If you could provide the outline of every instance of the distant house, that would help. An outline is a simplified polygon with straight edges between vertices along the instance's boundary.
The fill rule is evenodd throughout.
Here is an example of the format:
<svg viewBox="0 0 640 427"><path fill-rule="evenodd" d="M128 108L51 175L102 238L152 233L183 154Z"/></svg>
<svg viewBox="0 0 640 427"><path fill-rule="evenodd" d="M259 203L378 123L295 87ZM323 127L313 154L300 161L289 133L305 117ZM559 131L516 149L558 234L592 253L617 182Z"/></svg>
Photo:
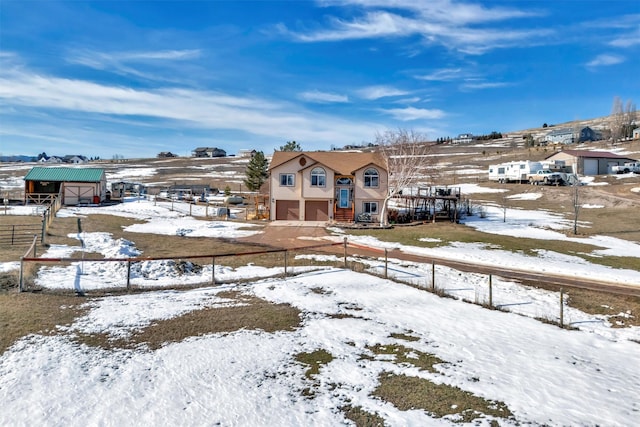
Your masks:
<svg viewBox="0 0 640 427"><path fill-rule="evenodd" d="M193 150L193 156L199 158L226 157L226 151L218 148L213 147L200 147Z"/></svg>
<svg viewBox="0 0 640 427"><path fill-rule="evenodd" d="M576 130L569 128L556 129L547 134L544 138L546 142L558 144L570 144L577 142L596 141L602 139L602 135L589 127L585 127L578 130Z"/></svg>
<svg viewBox="0 0 640 427"><path fill-rule="evenodd" d="M580 130L578 134L578 142L594 141L601 140L602 138L600 133L596 131L589 127L585 127L581 129Z"/></svg>
<svg viewBox="0 0 640 427"><path fill-rule="evenodd" d="M86 163L88 162L88 158L84 156L80 155L67 155L62 158L63 162L63 163L76 164L81 164Z"/></svg>
<svg viewBox="0 0 640 427"><path fill-rule="evenodd" d="M270 199L270 220L328 221L353 222L361 214L369 214L373 221L378 221L383 202L388 192L388 175L382 159L377 153L323 151L315 152L290 152L276 151L273 155L269 169Z"/></svg>
<svg viewBox="0 0 640 427"><path fill-rule="evenodd" d="M473 135L470 133L462 133L464 134L459 134L456 138L452 139L451 143L454 144L467 144L472 142L473 140Z"/></svg>
<svg viewBox="0 0 640 427"><path fill-rule="evenodd" d="M567 128L560 129L555 129L546 135L545 136L544 140L549 143L562 144L570 144L574 142L574 134L573 129Z"/></svg>
<svg viewBox="0 0 640 427"><path fill-rule="evenodd" d="M56 164L64 163L64 159L60 157L56 156L52 156L50 157L43 157L38 161L39 163Z"/></svg>
<svg viewBox="0 0 640 427"><path fill-rule="evenodd" d="M86 203L99 203L106 199L107 191L106 177L104 169L98 168L43 167L33 167L24 178L25 184L25 204L30 203L42 204L50 202L54 196L61 195L63 205L74 205Z"/></svg>
<svg viewBox="0 0 640 427"><path fill-rule="evenodd" d="M547 157L546 160L563 162L565 166L571 166L574 173L591 176L611 173L611 167L615 165L622 165L626 162L632 162L636 160L609 152L584 150L562 150Z"/></svg>
<svg viewBox="0 0 640 427"><path fill-rule="evenodd" d="M178 156L176 155L171 152L161 152L156 156L159 158L173 158Z"/></svg>
<svg viewBox="0 0 640 427"><path fill-rule="evenodd" d="M242 149L238 151L238 157L245 158L249 157L249 158L253 157L256 153L257 151L254 149Z"/></svg>
<svg viewBox="0 0 640 427"><path fill-rule="evenodd" d="M640 127L635 129L632 132L632 139L640 139Z"/></svg>

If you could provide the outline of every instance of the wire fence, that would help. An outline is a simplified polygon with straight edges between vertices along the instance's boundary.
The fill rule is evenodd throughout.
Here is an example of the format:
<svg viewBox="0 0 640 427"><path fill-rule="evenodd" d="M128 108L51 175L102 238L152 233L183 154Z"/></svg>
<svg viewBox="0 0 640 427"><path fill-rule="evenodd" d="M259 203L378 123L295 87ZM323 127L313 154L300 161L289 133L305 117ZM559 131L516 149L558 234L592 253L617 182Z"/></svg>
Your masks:
<svg viewBox="0 0 640 427"><path fill-rule="evenodd" d="M561 290L559 294L541 290L529 290L527 300L514 296L514 282L490 274L461 272L431 261L408 265L389 260L387 251L349 242L346 237L342 242L329 243L284 249L280 248L244 252L156 257L90 258L80 257L38 258L35 253L36 241L21 260L19 286L20 292L54 288L63 291L72 291L82 296L88 293L118 290L125 291L166 288L209 286L230 282L262 280L271 277L289 277L300 273L323 268L343 268L374 275L418 288L442 296L450 297L492 309L515 312L564 327L572 323L565 320L566 294ZM47 279L47 284L39 282L40 272ZM384 255L379 257L371 256L374 251ZM553 307L552 311L558 315L549 315L549 306ZM544 310L539 309L541 304L545 306Z"/></svg>

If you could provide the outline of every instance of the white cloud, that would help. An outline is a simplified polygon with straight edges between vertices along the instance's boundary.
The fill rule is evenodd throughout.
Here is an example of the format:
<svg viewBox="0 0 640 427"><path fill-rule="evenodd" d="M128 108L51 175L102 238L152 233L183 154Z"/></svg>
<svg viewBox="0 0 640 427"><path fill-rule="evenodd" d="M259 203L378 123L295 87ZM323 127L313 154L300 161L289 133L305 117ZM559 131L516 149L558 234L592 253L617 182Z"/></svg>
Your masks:
<svg viewBox="0 0 640 427"><path fill-rule="evenodd" d="M602 54L599 55L591 61L586 64L589 67L594 67L607 66L619 64L625 61L625 58L621 56L612 54Z"/></svg>
<svg viewBox="0 0 640 427"><path fill-rule="evenodd" d="M615 39L609 43L612 46L622 48L626 48L640 45L640 25L636 29Z"/></svg>
<svg viewBox="0 0 640 427"><path fill-rule="evenodd" d="M387 109L382 111L394 117L395 119L403 121L408 121L430 119L439 119L445 116L444 111L437 109L422 109L411 107L399 109Z"/></svg>
<svg viewBox="0 0 640 427"><path fill-rule="evenodd" d="M409 94L409 92L392 87L388 86L369 86L358 90L357 93L360 97L369 100L374 100L386 97L403 96Z"/></svg>
<svg viewBox="0 0 640 427"><path fill-rule="evenodd" d="M468 81L459 86L463 90L475 90L488 89L504 87L513 85L511 83L501 82L497 82L475 81Z"/></svg>
<svg viewBox="0 0 640 427"><path fill-rule="evenodd" d="M234 96L219 92L170 87L159 89L136 89L105 85L87 81L34 74L26 69L0 70L0 100L7 107L14 107L37 114L50 110L68 112L74 116L83 115L77 126L82 129L87 120L103 117L105 122L117 117L131 119L131 126L147 126L150 119L154 121L154 127L175 129L175 120L188 129L209 129L217 131L229 130L248 134L271 140L283 140L294 135L300 140L329 145L338 141L359 142L372 138L379 125L362 121L353 122L339 117L318 114L301 109L299 105L257 97ZM61 129L61 132L70 133L70 129ZM67 113L57 113L51 116L59 116ZM50 116L48 120L61 121Z"/></svg>
<svg viewBox="0 0 640 427"><path fill-rule="evenodd" d="M462 68L446 68L444 69L437 70L429 74L423 75L418 75L414 77L419 80L436 81L446 81L453 80L460 77L462 73Z"/></svg>
<svg viewBox="0 0 640 427"><path fill-rule="evenodd" d="M345 103L349 102L348 96L333 93L323 92L316 90L299 93L299 97L305 101L323 103Z"/></svg>
<svg viewBox="0 0 640 427"><path fill-rule="evenodd" d="M471 54L480 54L492 49L510 46L520 46L532 40L541 40L553 32L548 29L531 29L527 30L483 27L478 25L504 21L505 25L511 25L514 19L541 15L540 11L529 11L507 8L488 8L480 4L462 3L455 3L449 0L435 0L427 2L418 2L411 0L352 0L348 1L324 1L324 5L351 6L355 5L364 9L362 14L349 20L333 17L329 19L327 27L316 31L300 32L289 31L282 23L278 25L279 31L303 42L333 41L378 38L420 36L425 44L440 44L459 51Z"/></svg>

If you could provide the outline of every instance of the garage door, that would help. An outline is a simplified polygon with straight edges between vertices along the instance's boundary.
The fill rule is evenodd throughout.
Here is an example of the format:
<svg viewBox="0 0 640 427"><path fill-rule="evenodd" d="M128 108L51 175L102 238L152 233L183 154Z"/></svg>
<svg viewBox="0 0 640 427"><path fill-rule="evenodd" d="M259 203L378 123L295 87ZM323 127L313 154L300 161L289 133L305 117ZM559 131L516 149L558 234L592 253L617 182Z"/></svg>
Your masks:
<svg viewBox="0 0 640 427"><path fill-rule="evenodd" d="M598 175L598 159L584 159L584 175Z"/></svg>
<svg viewBox="0 0 640 427"><path fill-rule="evenodd" d="M310 221L328 221L329 218L328 213L328 201L307 201L305 204L305 220Z"/></svg>
<svg viewBox="0 0 640 427"><path fill-rule="evenodd" d="M289 200L276 200L276 220L299 220L299 202L296 200L293 201Z"/></svg>
<svg viewBox="0 0 640 427"><path fill-rule="evenodd" d="M82 203L92 203L95 194L93 186L67 185L65 185L64 190L64 204L69 205L76 205Z"/></svg>

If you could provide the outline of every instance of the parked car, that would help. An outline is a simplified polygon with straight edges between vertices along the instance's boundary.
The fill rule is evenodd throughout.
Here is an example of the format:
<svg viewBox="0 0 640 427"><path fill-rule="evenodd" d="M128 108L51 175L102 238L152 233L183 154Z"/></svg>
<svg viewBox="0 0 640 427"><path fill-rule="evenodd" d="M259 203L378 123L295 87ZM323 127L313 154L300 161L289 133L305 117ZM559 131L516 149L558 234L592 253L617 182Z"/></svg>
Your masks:
<svg viewBox="0 0 640 427"><path fill-rule="evenodd" d="M538 185L542 184L547 185L558 184L562 184L562 176L560 173L554 172L548 169L544 169L542 170L538 170L536 173L528 175L528 180L530 184L534 185Z"/></svg>
<svg viewBox="0 0 640 427"><path fill-rule="evenodd" d="M623 165L615 165L611 167L611 171L616 174L629 173L633 172L634 173L640 173L640 162L628 162Z"/></svg>

